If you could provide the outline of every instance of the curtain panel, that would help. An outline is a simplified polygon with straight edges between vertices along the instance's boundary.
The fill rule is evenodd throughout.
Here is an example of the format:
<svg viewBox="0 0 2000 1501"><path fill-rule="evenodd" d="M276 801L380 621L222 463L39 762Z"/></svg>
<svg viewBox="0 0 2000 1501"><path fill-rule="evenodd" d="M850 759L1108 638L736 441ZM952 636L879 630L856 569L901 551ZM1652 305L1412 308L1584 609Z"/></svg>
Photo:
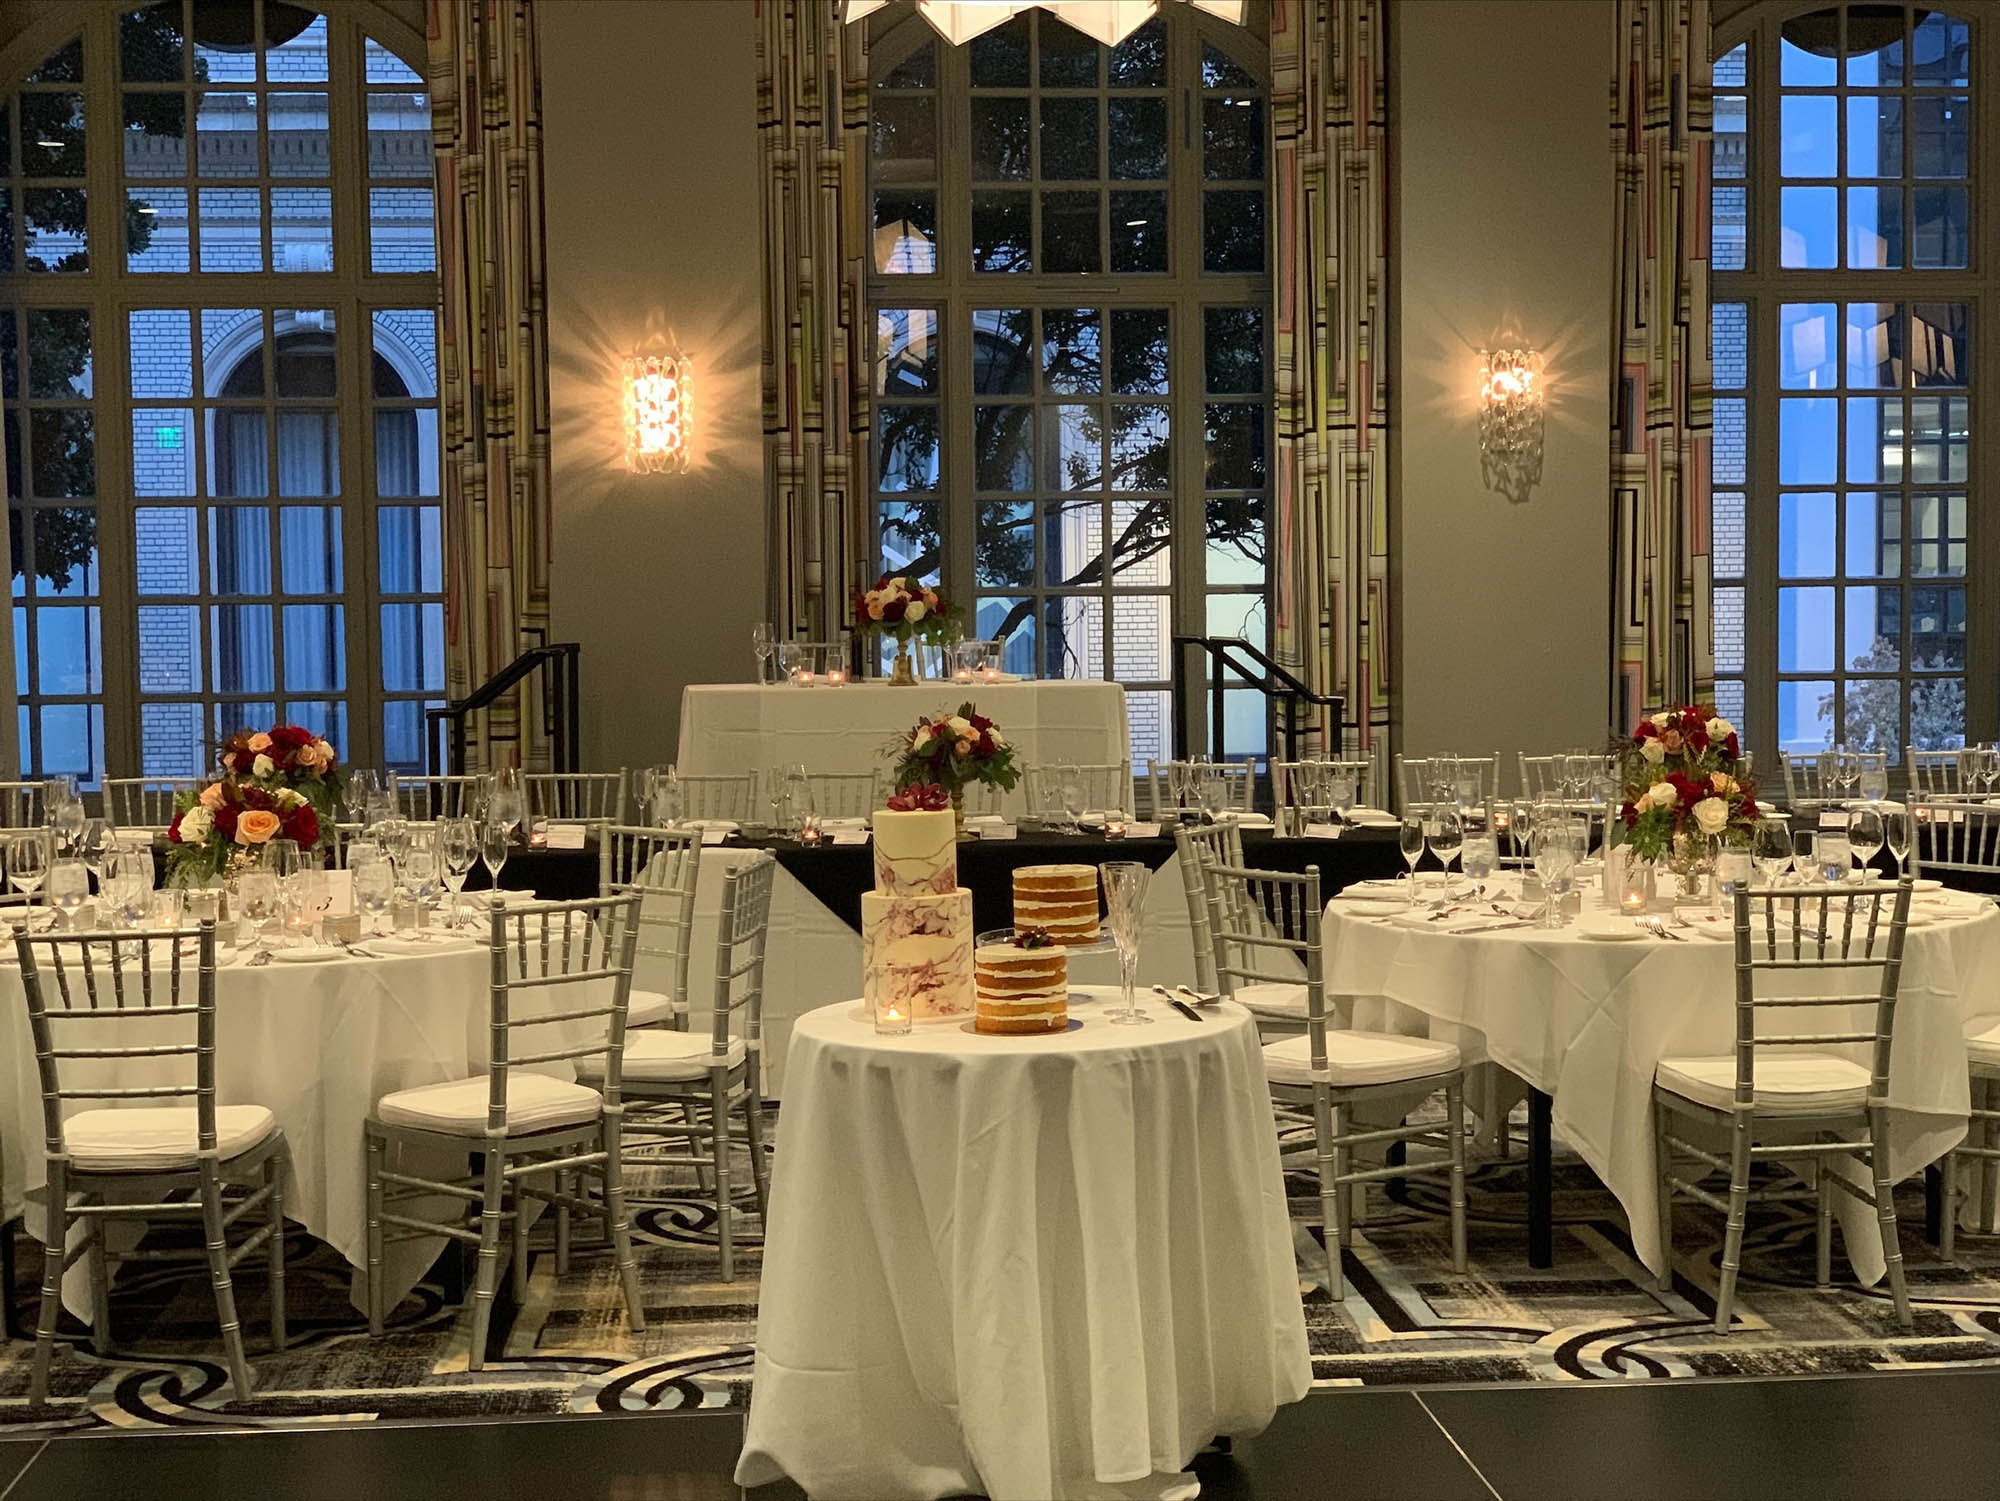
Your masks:
<svg viewBox="0 0 2000 1501"><path fill-rule="evenodd" d="M1707 700L1714 685L1710 547L1710 340L1709 237L1712 115L1709 0L1616 0L1611 142L1616 172L1614 318L1620 341L1612 404L1611 463L1613 609L1612 722L1622 729L1661 704Z"/></svg>
<svg viewBox="0 0 2000 1501"><path fill-rule="evenodd" d="M1312 689L1345 697L1345 732L1321 714L1303 751L1373 758L1377 787L1386 787L1390 761L1390 579L1385 321L1389 253L1387 75L1383 0L1272 0L1269 17L1273 140L1276 462L1270 537L1275 655Z"/></svg>
<svg viewBox="0 0 2000 1501"><path fill-rule="evenodd" d="M428 0L428 44L437 176L447 653L446 692L454 700L469 694L527 650L550 640L551 470L540 83L534 0ZM508 764L548 770L550 747L544 690L537 675L467 725L466 772Z"/></svg>
<svg viewBox="0 0 2000 1501"><path fill-rule="evenodd" d="M868 477L860 468L868 445L870 360L864 278L869 244L865 177L868 141L866 25L844 25L840 0L757 0L757 96L766 284L763 317L762 410L768 521L768 583L772 619L780 638L833 639L844 624L847 589L866 546Z"/></svg>

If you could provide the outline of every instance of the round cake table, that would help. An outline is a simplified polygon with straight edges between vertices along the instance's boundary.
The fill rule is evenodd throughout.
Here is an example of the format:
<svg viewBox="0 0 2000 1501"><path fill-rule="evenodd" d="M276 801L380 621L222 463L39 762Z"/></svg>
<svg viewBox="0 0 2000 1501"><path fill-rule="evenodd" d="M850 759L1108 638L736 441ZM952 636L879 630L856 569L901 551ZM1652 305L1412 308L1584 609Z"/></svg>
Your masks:
<svg viewBox="0 0 2000 1501"><path fill-rule="evenodd" d="M1038 1037L980 1036L953 1022L880 1037L856 1002L811 1011L793 1030L765 1250L751 1409L737 1481L751 1487L788 1474L816 1498L933 1498L972 1492L1007 1501L1061 1497L1188 1497L1199 1487L1181 1468L1214 1435L1254 1433L1309 1386L1310 1366L1273 1118L1258 1037L1246 1011L1225 1003L1195 1022L1149 1002L1153 1025L1126 1027L1104 1021L1105 999L1072 1005L1070 1032Z"/></svg>

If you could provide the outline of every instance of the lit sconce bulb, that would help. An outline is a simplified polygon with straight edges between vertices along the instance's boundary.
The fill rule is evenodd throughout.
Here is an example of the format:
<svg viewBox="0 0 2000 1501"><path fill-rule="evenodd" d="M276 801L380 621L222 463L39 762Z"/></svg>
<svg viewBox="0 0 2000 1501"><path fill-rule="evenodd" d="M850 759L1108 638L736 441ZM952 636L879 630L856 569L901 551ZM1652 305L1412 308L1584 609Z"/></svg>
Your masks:
<svg viewBox="0 0 2000 1501"><path fill-rule="evenodd" d="M1519 502L1541 477L1543 450L1544 388L1540 377L1540 355L1531 348L1481 350L1480 459L1485 486Z"/></svg>
<svg viewBox="0 0 2000 1501"><path fill-rule="evenodd" d="M684 471L690 466L691 400L691 361L679 356L633 356L623 362L623 411L627 468L634 472Z"/></svg>

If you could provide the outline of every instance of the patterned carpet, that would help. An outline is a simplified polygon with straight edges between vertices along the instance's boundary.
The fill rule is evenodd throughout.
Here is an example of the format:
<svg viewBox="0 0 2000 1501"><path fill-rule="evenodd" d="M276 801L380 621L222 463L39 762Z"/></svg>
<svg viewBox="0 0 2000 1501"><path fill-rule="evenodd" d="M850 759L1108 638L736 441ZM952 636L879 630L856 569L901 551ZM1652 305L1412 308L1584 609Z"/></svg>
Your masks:
<svg viewBox="0 0 2000 1501"><path fill-rule="evenodd" d="M1315 1378L1321 1383L1422 1384L1818 1374L2000 1360L2000 1239L1962 1238L1956 1266L1923 1243L1921 1189L1909 1184L1898 1204L1917 1322L1911 1335L1895 1330L1886 1295L1842 1285L1815 1292L1810 1218L1753 1210L1734 1332L1720 1339L1709 1330L1721 1228L1718 1218L1694 1204L1677 1209L1677 1287L1662 1295L1632 1257L1621 1212L1585 1167L1558 1155L1556 1266L1535 1272L1524 1263L1524 1165L1519 1158L1478 1167L1471 1181L1470 1272L1453 1274L1442 1202L1421 1179L1394 1202L1379 1193L1347 1259L1348 1297L1338 1306L1326 1294L1311 1179L1290 1180ZM430 1281L402 1304L386 1337L373 1341L347 1299L349 1271L336 1255L295 1229L287 1268L292 1348L276 1356L265 1349L265 1291L260 1271L247 1263L237 1284L258 1390L248 1402L230 1400L205 1275L149 1265L125 1267L113 1298L115 1350L98 1357L69 1323L57 1353L51 1409L37 1420L26 1409L31 1347L19 1341L0 1347L0 1429L263 1424L734 1405L747 1401L757 1297L755 1221L739 1222L739 1281L717 1281L711 1211L656 1178L638 1223L649 1332L630 1335L608 1251L578 1248L569 1275L558 1281L547 1245L537 1247L527 1301L496 1316L486 1370L466 1370L469 1323ZM24 1237L14 1306L30 1322L40 1249Z"/></svg>

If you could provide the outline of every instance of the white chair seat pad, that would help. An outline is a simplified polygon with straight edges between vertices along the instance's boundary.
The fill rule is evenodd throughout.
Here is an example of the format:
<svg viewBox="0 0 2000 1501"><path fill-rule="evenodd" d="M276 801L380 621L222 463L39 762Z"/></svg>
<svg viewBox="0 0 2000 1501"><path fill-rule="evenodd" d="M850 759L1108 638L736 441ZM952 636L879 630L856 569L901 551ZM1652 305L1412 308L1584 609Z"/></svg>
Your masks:
<svg viewBox="0 0 2000 1501"><path fill-rule="evenodd" d="M397 1091L380 1099L376 1115L382 1123L464 1135L482 1135L487 1127L490 1083L485 1075ZM602 1097L590 1087L533 1073L509 1072L506 1129L511 1133L526 1133L595 1120L602 1108Z"/></svg>
<svg viewBox="0 0 2000 1501"><path fill-rule="evenodd" d="M192 1166L198 1159L198 1113L195 1107L150 1107L142 1108L98 1108L80 1112L64 1122L64 1139L77 1166L89 1171L164 1171ZM272 1134L277 1122L271 1110L257 1105L217 1106L215 1113L218 1156L226 1160L255 1147Z"/></svg>
<svg viewBox="0 0 2000 1501"><path fill-rule="evenodd" d="M706 1031L690 1032L656 1030L628 1035L621 1077L627 1083L661 1083L705 1080L714 1061L712 1035ZM733 1069L743 1063L748 1053L744 1039L731 1039L726 1056L726 1066ZM578 1059L579 1074L590 1078L602 1077L603 1058Z"/></svg>
<svg viewBox="0 0 2000 1501"><path fill-rule="evenodd" d="M1329 1082L1336 1087L1354 1087L1418 1079L1454 1071L1460 1067L1461 1055L1455 1044L1426 1038L1389 1033L1328 1028L1324 1034ZM1267 1076L1274 1084L1311 1085L1309 1034L1270 1043L1264 1049Z"/></svg>
<svg viewBox="0 0 2000 1501"><path fill-rule="evenodd" d="M2000 1066L2000 1016L1989 1015L1977 1018L1976 1025L1982 1026L1982 1030L1968 1033L1965 1040L1969 1056L1976 1063Z"/></svg>
<svg viewBox="0 0 2000 1501"><path fill-rule="evenodd" d="M1258 1016L1304 1020L1308 1013L1308 990L1304 983L1261 982L1238 986L1230 998Z"/></svg>
<svg viewBox="0 0 2000 1501"><path fill-rule="evenodd" d="M1755 1109L1765 1113L1814 1113L1860 1107L1865 1103L1871 1075L1865 1067L1834 1054L1789 1050L1757 1054L1753 1078ZM1655 1076L1660 1087L1701 1105L1727 1110L1735 1099L1736 1061L1731 1055L1661 1059Z"/></svg>
<svg viewBox="0 0 2000 1501"><path fill-rule="evenodd" d="M655 1026L670 1023L675 1013L671 997L664 993L634 988L629 993L627 1029Z"/></svg>

